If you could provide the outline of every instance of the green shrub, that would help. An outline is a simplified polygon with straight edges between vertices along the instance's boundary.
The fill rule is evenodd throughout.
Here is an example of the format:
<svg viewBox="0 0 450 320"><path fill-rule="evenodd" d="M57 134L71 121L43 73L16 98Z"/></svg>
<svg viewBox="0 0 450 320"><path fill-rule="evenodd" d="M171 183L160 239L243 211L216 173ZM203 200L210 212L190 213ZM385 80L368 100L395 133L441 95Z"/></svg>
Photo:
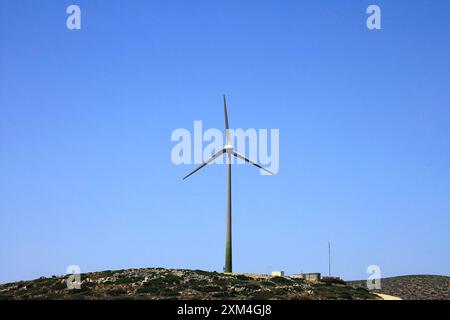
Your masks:
<svg viewBox="0 0 450 320"><path fill-rule="evenodd" d="M137 290L137 293L144 293L142 294L151 293L155 293L159 292L159 289L154 287L148 286L143 286Z"/></svg>
<svg viewBox="0 0 450 320"><path fill-rule="evenodd" d="M68 290L70 294L74 295L77 294L83 294L90 293L92 290L89 286L83 285L82 284L80 289L74 289Z"/></svg>
<svg viewBox="0 0 450 320"><path fill-rule="evenodd" d="M289 279L284 277L276 276L274 277L272 277L271 280L272 282L283 285L287 285L292 284L292 280Z"/></svg>
<svg viewBox="0 0 450 320"><path fill-rule="evenodd" d="M167 283L176 284L181 282L181 277L178 276L173 274L168 274L162 279L164 279L163 281Z"/></svg>
<svg viewBox="0 0 450 320"><path fill-rule="evenodd" d="M263 286L270 287L276 286L275 285L274 283L270 281L264 280L265 281L261 281L261 285Z"/></svg>
<svg viewBox="0 0 450 320"><path fill-rule="evenodd" d="M230 292L226 291L219 291L214 293L213 292L212 297L220 299L223 298L229 298L231 296Z"/></svg>
<svg viewBox="0 0 450 320"><path fill-rule="evenodd" d="M257 290L261 289L261 287L258 283L254 282L249 282L244 285L245 288L249 290Z"/></svg>
<svg viewBox="0 0 450 320"><path fill-rule="evenodd" d="M67 285L66 282L59 281L57 282L51 287L55 290L60 290L67 289Z"/></svg>
<svg viewBox="0 0 450 320"><path fill-rule="evenodd" d="M260 291L252 294L251 299L254 300L266 300L270 299L274 297L274 294L272 292L268 291Z"/></svg>
<svg viewBox="0 0 450 320"><path fill-rule="evenodd" d="M159 294L162 296L167 297L174 297L178 296L179 292L177 291L179 290L171 289L166 288L166 289L161 290Z"/></svg>
<svg viewBox="0 0 450 320"><path fill-rule="evenodd" d="M127 291L121 288L116 288L118 289L112 289L107 291L107 295L108 294L112 296L116 296L125 295L127 294Z"/></svg>
<svg viewBox="0 0 450 320"><path fill-rule="evenodd" d="M212 292L221 291L221 288L217 286L201 286L197 287L193 287L192 289L202 292Z"/></svg>
<svg viewBox="0 0 450 320"><path fill-rule="evenodd" d="M203 280L191 279L188 283L189 287L197 287L204 286L208 285L208 281L207 280Z"/></svg>

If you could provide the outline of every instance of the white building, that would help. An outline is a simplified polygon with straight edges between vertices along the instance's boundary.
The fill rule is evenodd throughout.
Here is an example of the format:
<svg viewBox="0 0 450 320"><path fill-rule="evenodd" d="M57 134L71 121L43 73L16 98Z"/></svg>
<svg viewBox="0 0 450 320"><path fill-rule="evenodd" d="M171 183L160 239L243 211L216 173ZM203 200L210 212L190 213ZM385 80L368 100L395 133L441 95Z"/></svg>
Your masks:
<svg viewBox="0 0 450 320"><path fill-rule="evenodd" d="M319 273L302 273L298 274L293 274L292 277L295 278L301 278L307 281L320 281L321 278L321 274Z"/></svg>

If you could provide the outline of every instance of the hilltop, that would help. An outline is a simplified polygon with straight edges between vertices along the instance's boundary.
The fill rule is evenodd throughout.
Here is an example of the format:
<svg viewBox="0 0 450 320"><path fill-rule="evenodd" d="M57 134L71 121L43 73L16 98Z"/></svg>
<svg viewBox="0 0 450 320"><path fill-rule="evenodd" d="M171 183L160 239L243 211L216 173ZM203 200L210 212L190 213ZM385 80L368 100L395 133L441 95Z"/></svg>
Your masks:
<svg viewBox="0 0 450 320"><path fill-rule="evenodd" d="M433 275L409 275L405 276L400 276L381 279L381 290L374 290L374 292L380 292L399 297L405 300L450 300L450 277ZM348 283L355 286L366 287L366 280L362 281L352 281Z"/></svg>
<svg viewBox="0 0 450 320"><path fill-rule="evenodd" d="M197 270L189 270L154 268L96 272L81 274L81 288L69 290L66 284L67 276L56 276L28 281L23 281L0 285L0 299L143 299L302 299L315 300L332 299L380 299L364 288L351 286L344 283L318 282L308 282L302 279L286 277L275 277L259 275L227 274Z"/></svg>

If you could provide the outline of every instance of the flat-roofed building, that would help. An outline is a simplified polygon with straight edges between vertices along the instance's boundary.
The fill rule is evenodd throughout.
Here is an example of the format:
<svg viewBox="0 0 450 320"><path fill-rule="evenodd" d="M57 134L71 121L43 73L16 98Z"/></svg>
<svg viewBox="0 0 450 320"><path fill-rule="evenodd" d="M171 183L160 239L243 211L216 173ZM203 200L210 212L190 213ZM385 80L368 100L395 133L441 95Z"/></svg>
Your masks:
<svg viewBox="0 0 450 320"><path fill-rule="evenodd" d="M319 273L301 273L299 274L293 274L292 277L295 278L299 278L303 279L307 281L320 281L321 277L321 274Z"/></svg>

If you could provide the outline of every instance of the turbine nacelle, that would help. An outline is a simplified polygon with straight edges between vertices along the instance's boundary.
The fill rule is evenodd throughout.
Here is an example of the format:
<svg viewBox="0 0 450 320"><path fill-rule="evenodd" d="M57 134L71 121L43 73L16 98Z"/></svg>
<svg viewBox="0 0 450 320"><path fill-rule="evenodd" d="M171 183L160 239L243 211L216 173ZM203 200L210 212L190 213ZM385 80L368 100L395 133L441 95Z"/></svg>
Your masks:
<svg viewBox="0 0 450 320"><path fill-rule="evenodd" d="M226 144L223 149L226 153L234 154L233 153L233 146L230 144Z"/></svg>

